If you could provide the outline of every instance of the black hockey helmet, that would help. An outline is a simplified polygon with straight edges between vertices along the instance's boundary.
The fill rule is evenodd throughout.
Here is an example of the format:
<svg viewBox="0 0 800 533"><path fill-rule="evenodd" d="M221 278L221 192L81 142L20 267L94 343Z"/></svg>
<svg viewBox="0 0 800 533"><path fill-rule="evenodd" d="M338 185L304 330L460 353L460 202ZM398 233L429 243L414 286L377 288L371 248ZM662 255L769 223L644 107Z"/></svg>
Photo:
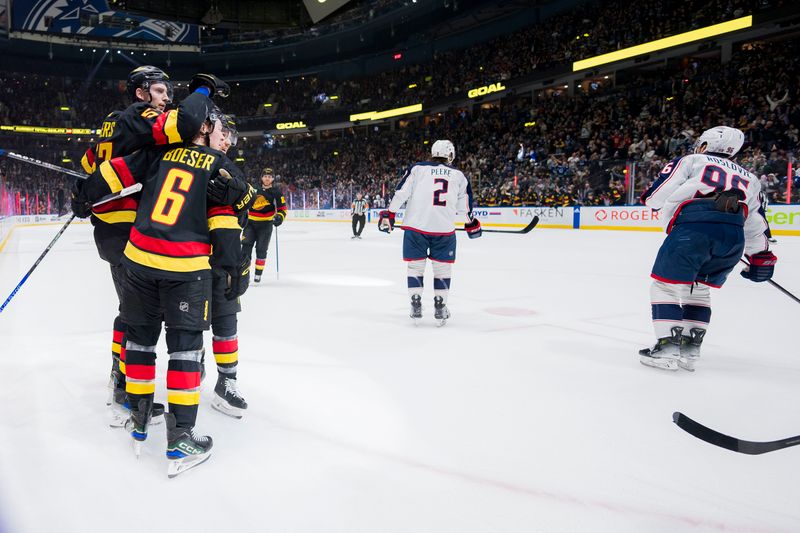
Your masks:
<svg viewBox="0 0 800 533"><path fill-rule="evenodd" d="M170 101L173 96L172 85L168 75L162 70L156 67L149 65L145 65L136 68L129 73L127 84L127 91L130 97L133 101L137 101L136 91L139 87L149 91L149 87L153 84L161 83L166 85Z"/></svg>

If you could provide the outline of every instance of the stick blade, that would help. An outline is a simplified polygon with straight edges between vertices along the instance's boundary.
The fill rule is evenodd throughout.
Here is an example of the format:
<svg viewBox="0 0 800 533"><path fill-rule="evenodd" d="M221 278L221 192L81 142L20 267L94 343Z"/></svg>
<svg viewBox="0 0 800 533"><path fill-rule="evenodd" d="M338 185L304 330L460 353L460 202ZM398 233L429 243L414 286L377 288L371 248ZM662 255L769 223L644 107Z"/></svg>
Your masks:
<svg viewBox="0 0 800 533"><path fill-rule="evenodd" d="M520 233L525 234L526 234L533 230L539 222L539 218L538 216L534 216L530 223L524 228L522 229Z"/></svg>
<svg viewBox="0 0 800 533"><path fill-rule="evenodd" d="M687 416L679 412L673 413L673 421L683 430L699 439L714 445L736 452L751 455L758 455L782 449L793 446L800 445L800 436L791 437L774 441L760 442L743 440L728 436L707 427L693 420Z"/></svg>

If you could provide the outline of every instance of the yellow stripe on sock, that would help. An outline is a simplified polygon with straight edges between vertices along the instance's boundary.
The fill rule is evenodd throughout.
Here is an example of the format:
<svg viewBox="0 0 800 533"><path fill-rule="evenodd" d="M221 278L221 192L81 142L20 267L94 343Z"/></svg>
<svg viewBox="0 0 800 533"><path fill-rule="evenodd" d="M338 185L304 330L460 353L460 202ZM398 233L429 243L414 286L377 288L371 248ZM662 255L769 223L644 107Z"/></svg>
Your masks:
<svg viewBox="0 0 800 533"><path fill-rule="evenodd" d="M112 353L119 355L121 352L121 347L120 343L112 342Z"/></svg>
<svg viewBox="0 0 800 533"><path fill-rule="evenodd" d="M230 353L214 353L215 360L217 364L227 364L234 363L238 361L238 351Z"/></svg>
<svg viewBox="0 0 800 533"><path fill-rule="evenodd" d="M180 405L198 405L200 398L200 391L190 391L168 390L168 403Z"/></svg>
<svg viewBox="0 0 800 533"><path fill-rule="evenodd" d="M144 382L140 382L126 381L126 392L130 394L137 394L141 395L148 394L153 394L155 391L155 381Z"/></svg>
<svg viewBox="0 0 800 533"><path fill-rule="evenodd" d="M119 368L120 372L124 375L126 375L126 367L124 362L120 360L119 364Z"/></svg>

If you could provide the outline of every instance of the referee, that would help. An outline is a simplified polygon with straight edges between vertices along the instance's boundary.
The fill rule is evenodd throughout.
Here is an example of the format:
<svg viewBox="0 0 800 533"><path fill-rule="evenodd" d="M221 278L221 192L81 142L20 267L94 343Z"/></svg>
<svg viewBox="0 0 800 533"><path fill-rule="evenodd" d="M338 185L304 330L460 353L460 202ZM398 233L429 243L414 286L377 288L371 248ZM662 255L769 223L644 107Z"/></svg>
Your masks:
<svg viewBox="0 0 800 533"><path fill-rule="evenodd" d="M356 193L356 199L351 206L352 225L353 237L350 239L361 239L361 233L365 227L366 217L366 212L369 208L367 201L362 198L362 193Z"/></svg>

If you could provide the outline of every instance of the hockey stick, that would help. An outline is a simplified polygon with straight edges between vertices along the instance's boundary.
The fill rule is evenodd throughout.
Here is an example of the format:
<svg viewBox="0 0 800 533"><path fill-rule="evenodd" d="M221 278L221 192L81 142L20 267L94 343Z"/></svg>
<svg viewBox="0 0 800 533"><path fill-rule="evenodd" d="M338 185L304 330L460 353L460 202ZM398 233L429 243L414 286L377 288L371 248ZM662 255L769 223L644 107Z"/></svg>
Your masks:
<svg viewBox="0 0 800 533"><path fill-rule="evenodd" d="M491 233L520 234L526 234L533 230L537 225L539 221L539 216L534 216L530 223L523 228L518 230L510 230L488 229L481 229L482 232ZM460 227L454 229L457 231L466 231L466 229ZM393 227L402 229L404 226L400 225L396 225Z"/></svg>
<svg viewBox="0 0 800 533"><path fill-rule="evenodd" d="M40 255L31 268L30 268L0 307L0 314L2 312L48 253L75 218L75 214L72 214L66 222L61 228L46 248ZM125 188L118 192L104 197L93 204L93 207L95 207L116 199L133 194L141 190L142 183L136 183L129 187Z"/></svg>
<svg viewBox="0 0 800 533"><path fill-rule="evenodd" d="M88 177L86 174L45 162L19 154L18 154L0 149L0 157L7 157L34 165L82 179L86 179Z"/></svg>
<svg viewBox="0 0 800 533"><path fill-rule="evenodd" d="M728 436L711 429L693 420L687 416L679 412L673 413L673 421L682 429L688 433L699 439L709 443L732 451L752 455L757 455L782 449L800 444L800 435L783 439L773 441L759 442L743 440Z"/></svg>
<svg viewBox="0 0 800 533"><path fill-rule="evenodd" d="M278 227L275 227L275 244L276 266L276 279L278 280L280 279L279 258L279 248Z"/></svg>
<svg viewBox="0 0 800 533"><path fill-rule="evenodd" d="M773 280L767 280L770 284L795 301L795 302L800 303L800 299L789 291ZM744 259L740 259L740 263L741 262L749 267L750 265Z"/></svg>

